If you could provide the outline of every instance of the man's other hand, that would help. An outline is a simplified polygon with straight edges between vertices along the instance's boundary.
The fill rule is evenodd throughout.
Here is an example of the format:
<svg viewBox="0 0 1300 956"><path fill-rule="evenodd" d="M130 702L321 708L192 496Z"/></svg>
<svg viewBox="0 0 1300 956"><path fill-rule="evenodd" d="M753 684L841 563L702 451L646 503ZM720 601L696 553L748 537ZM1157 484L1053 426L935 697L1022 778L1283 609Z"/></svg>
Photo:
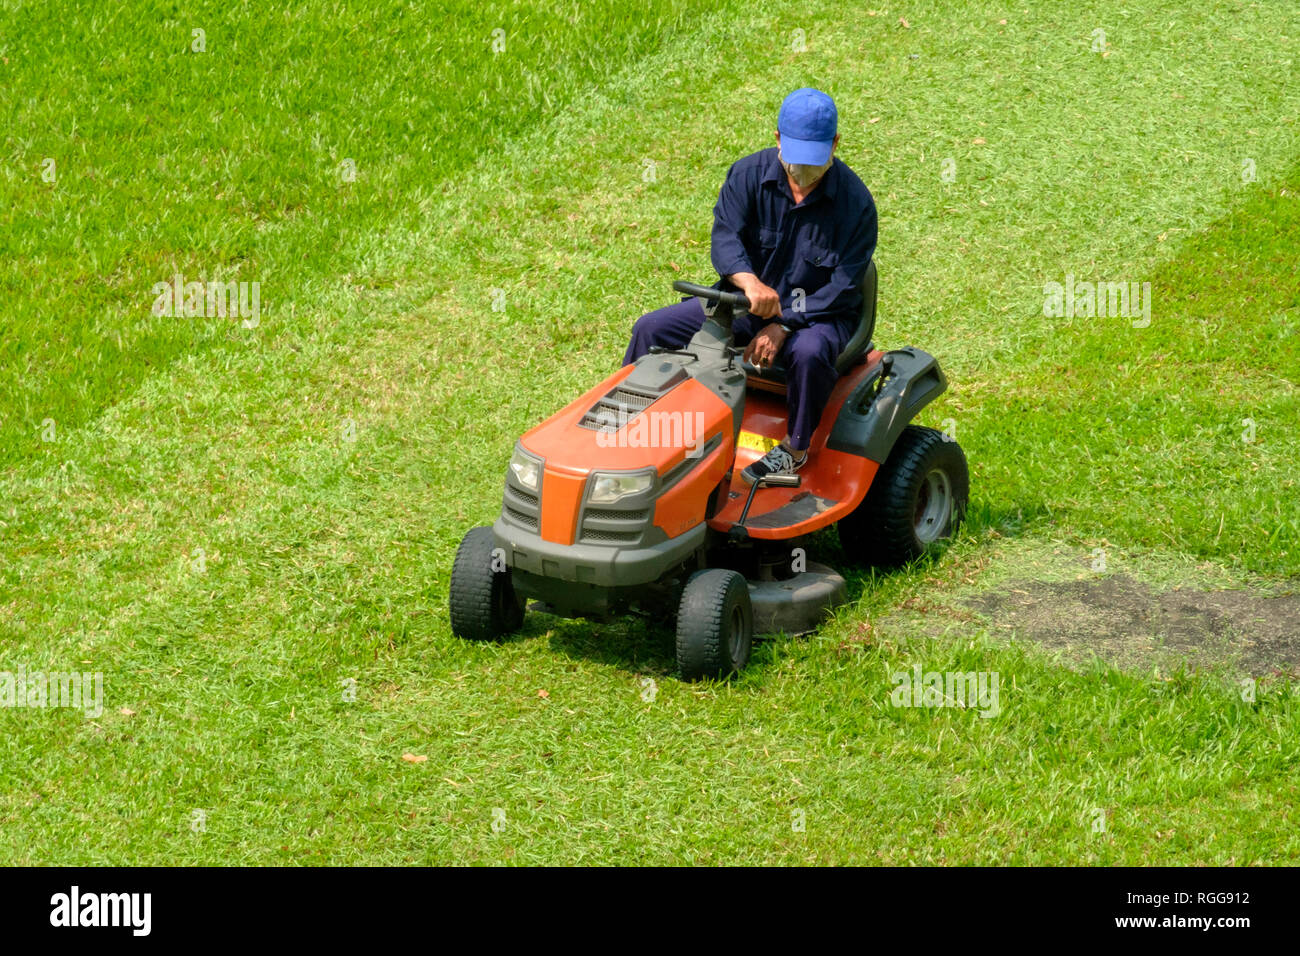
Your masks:
<svg viewBox="0 0 1300 956"><path fill-rule="evenodd" d="M787 337L787 333L776 323L771 323L763 328L750 342L743 355L743 360L761 369L771 366L775 361Z"/></svg>
<svg viewBox="0 0 1300 956"><path fill-rule="evenodd" d="M753 273L741 273L730 277L732 282L739 287L750 303L748 311L759 318L771 319L779 317L782 312L778 293L772 288L765 284Z"/></svg>

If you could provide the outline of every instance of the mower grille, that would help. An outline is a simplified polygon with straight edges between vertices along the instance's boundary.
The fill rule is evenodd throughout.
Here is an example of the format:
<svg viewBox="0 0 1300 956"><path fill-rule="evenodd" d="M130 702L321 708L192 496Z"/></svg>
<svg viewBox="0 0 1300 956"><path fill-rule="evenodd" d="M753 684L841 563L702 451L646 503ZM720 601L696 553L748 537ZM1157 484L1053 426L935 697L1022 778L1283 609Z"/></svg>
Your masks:
<svg viewBox="0 0 1300 956"><path fill-rule="evenodd" d="M507 484L506 489L507 497L514 499L517 505L521 505L530 510L535 510L538 505L538 498L532 494Z"/></svg>
<svg viewBox="0 0 1300 956"><path fill-rule="evenodd" d="M640 532L625 532L598 530L584 530L583 539L591 541L618 542L636 542L640 536Z"/></svg>
<svg viewBox="0 0 1300 956"><path fill-rule="evenodd" d="M538 516L528 515L506 505L505 512L508 517L517 523L534 531L538 530L539 524Z"/></svg>
<svg viewBox="0 0 1300 956"><path fill-rule="evenodd" d="M584 513L584 518L592 518L600 520L631 521L643 521L649 517L649 511L645 509L630 511L620 511L588 508Z"/></svg>
<svg viewBox="0 0 1300 956"><path fill-rule="evenodd" d="M630 508L622 511L616 507L606 508L586 507L582 513L580 527L580 540L587 542L612 543L629 543L634 544L639 542L651 518L652 508Z"/></svg>
<svg viewBox="0 0 1300 956"><path fill-rule="evenodd" d="M539 497L512 484L508 480L505 486L503 505L503 516L510 522L534 532L538 532L540 525Z"/></svg>

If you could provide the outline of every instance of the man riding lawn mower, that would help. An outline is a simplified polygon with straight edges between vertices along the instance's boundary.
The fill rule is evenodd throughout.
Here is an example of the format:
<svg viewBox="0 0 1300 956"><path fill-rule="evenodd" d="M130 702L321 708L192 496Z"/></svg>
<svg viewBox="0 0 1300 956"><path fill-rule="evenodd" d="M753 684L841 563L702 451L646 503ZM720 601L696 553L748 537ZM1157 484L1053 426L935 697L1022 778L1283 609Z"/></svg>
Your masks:
<svg viewBox="0 0 1300 956"><path fill-rule="evenodd" d="M743 668L755 633L806 633L846 596L844 579L829 568L803 560L800 541L821 528L837 523L843 551L853 560L884 567L905 564L957 530L968 498L968 468L960 447L941 433L909 422L947 386L934 357L912 346L885 353L874 349L876 210L870 193L849 167L832 155L839 140L835 106L826 94L804 88L787 97L778 116L777 146L741 159L731 167L715 208L711 258L722 280L709 287L678 281L672 286L689 297L638 319L621 370L521 437L507 471L502 512L493 526L472 528L460 545L452 571L449 606L453 633L467 639L496 639L520 627L526 599L539 600L550 613L591 618L675 606L678 664L684 678L718 677Z"/></svg>

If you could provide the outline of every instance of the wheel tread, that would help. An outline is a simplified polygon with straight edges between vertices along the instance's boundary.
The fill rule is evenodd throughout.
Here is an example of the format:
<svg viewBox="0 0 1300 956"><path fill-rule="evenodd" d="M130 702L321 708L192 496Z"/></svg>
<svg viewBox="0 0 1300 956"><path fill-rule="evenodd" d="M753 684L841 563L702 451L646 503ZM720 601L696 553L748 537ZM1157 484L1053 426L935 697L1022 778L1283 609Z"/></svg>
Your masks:
<svg viewBox="0 0 1300 956"><path fill-rule="evenodd" d="M491 565L494 544L491 528L477 527L470 530L460 544L453 564L449 592L449 614L452 631L459 637L470 640L494 640L518 628L522 620L522 609L514 597L512 585L508 578L509 572L492 572ZM507 607L513 610L503 618L496 613L493 588L511 588Z"/></svg>
<svg viewBox="0 0 1300 956"><path fill-rule="evenodd" d="M725 632L731 601L742 600L748 605L748 590L742 575L725 569L706 569L692 575L682 593L678 608L676 638L677 659L684 677L689 680L707 676L713 677L722 676L734 668ZM752 634L752 611L745 613Z"/></svg>
<svg viewBox="0 0 1300 956"><path fill-rule="evenodd" d="M968 495L969 479L965 458L959 446L935 429L910 424L902 432L886 462L881 466L864 500L855 511L840 522L841 545L856 561L886 568L901 565L924 554L925 548L916 538L913 525L914 490L939 455L951 454L954 473L949 476L953 484L953 512L948 534L955 534L963 517ZM944 446L954 449L952 453L934 451Z"/></svg>

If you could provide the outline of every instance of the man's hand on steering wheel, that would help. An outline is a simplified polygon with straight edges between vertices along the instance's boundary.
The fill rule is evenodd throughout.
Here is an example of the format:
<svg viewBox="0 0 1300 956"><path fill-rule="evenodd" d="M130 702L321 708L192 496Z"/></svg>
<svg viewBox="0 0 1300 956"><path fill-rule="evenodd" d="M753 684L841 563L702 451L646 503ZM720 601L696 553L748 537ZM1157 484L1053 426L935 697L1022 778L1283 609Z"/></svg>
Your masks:
<svg viewBox="0 0 1300 956"><path fill-rule="evenodd" d="M780 318L781 307L778 293L752 273L740 273L730 277L733 283L739 287L749 302L749 313L759 318L768 319Z"/></svg>

